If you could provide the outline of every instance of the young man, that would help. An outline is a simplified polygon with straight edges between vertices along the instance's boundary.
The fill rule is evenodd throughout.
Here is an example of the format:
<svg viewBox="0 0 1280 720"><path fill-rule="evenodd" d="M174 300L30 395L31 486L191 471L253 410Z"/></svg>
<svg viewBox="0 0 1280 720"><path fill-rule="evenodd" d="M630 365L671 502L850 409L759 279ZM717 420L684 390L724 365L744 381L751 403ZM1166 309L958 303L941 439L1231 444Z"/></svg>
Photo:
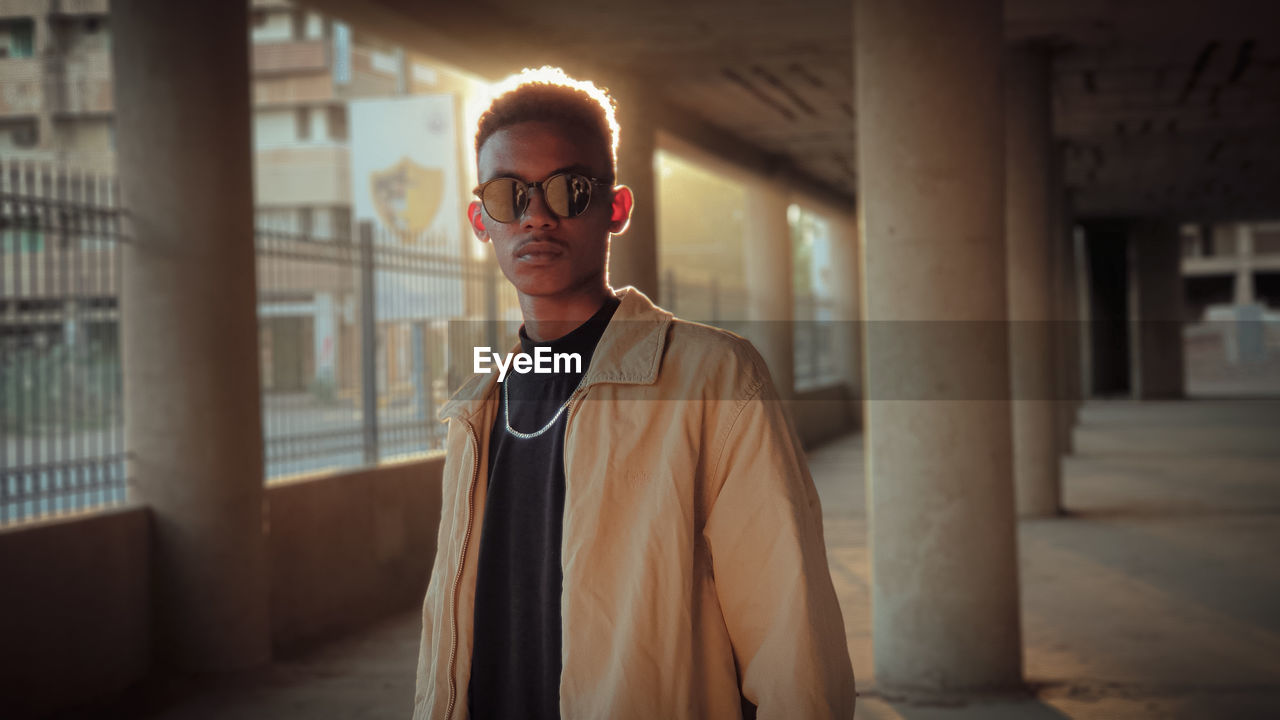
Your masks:
<svg viewBox="0 0 1280 720"><path fill-rule="evenodd" d="M615 184L616 128L611 100L598 89L544 69L520 79L481 116L476 140L480 185L468 213L478 240L491 243L499 266L517 292L523 316L520 349L532 356L539 346L582 356L582 373L475 375L440 412L449 422L437 553L425 600L414 718L734 718L754 713L773 718L851 718L855 692L845 633L826 559L819 502L799 445L759 355L748 342L728 332L676 319L633 288L610 289L606 270L611 235L625 231L634 200L628 187Z"/></svg>

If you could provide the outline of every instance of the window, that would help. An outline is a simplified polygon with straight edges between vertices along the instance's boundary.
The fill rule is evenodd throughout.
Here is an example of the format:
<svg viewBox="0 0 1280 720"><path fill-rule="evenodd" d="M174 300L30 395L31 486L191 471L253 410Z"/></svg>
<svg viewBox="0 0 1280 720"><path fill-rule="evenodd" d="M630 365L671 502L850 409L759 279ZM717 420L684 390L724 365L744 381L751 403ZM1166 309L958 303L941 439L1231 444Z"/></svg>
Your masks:
<svg viewBox="0 0 1280 720"><path fill-rule="evenodd" d="M297 209L298 216L298 231L301 236L311 236L314 228L314 215L313 208L309 207L301 207Z"/></svg>
<svg viewBox="0 0 1280 720"><path fill-rule="evenodd" d="M788 221L791 230L793 271L794 317L793 334L795 383L797 388L811 387L833 381L840 375L835 344L837 340L835 330L838 310L833 281L833 228L829 221L796 205L788 207Z"/></svg>
<svg viewBox="0 0 1280 720"><path fill-rule="evenodd" d="M660 269L660 304L684 318L715 324L743 320L749 303L743 259L747 194L746 187L714 166L668 151L655 153L656 197Z"/></svg>
<svg viewBox="0 0 1280 720"><path fill-rule="evenodd" d="M14 147L21 148L33 148L37 146L39 142L39 132L37 123L34 121L30 121L15 125L11 131L11 141Z"/></svg>
<svg viewBox="0 0 1280 720"><path fill-rule="evenodd" d="M0 57L17 58L29 58L34 56L34 22L30 19L16 19L0 22Z"/></svg>
<svg viewBox="0 0 1280 720"><path fill-rule="evenodd" d="M330 106L327 110L327 116L328 136L330 140L344 141L348 139L347 110L345 106L339 105L335 106Z"/></svg>
<svg viewBox="0 0 1280 720"><path fill-rule="evenodd" d="M326 20L322 15L312 12L307 12L304 16L304 21L303 36L298 39L314 40L318 40L327 38L326 31Z"/></svg>
<svg viewBox="0 0 1280 720"><path fill-rule="evenodd" d="M349 242L352 235L352 215L350 207L336 207L332 209L332 221L335 238L341 241Z"/></svg>
<svg viewBox="0 0 1280 720"><path fill-rule="evenodd" d="M310 108L304 107L298 107L295 112L296 127L295 132L296 139L300 141L311 139L311 125Z"/></svg>

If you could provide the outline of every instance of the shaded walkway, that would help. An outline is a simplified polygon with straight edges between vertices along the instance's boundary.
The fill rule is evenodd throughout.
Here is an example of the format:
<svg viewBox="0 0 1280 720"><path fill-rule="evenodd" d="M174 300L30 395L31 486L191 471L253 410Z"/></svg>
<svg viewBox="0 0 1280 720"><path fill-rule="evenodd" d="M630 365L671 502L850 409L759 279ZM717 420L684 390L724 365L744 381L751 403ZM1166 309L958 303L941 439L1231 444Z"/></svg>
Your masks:
<svg viewBox="0 0 1280 720"><path fill-rule="evenodd" d="M861 437L851 436L814 451L809 458L824 504L830 561L844 613L852 659L862 695L857 716L860 720L981 718L1280 717L1280 566L1275 557L1280 531L1280 401L1191 401L1175 403L1092 402L1084 410L1076 433L1077 451L1064 465L1066 517L1020 523L1025 674L1033 686L1035 697L966 703L958 706L893 703L877 694L872 673L868 562ZM155 700L145 716L169 718L408 718L410 711L419 619L415 611L392 619L360 635L275 664L263 673L180 695L180 700Z"/></svg>
<svg viewBox="0 0 1280 720"><path fill-rule="evenodd" d="M860 493L836 486L835 468L845 462L861 464L860 447L853 441L815 453L813 459L830 518L832 564L849 628L851 654L868 696L859 706L858 718L1187 718L1280 717L1280 565L1275 559L1280 533L1280 401L1191 401L1172 403L1090 402L1076 431L1077 452L1064 467L1066 518L1022 521L1019 530L1025 675L1036 690L1036 700L947 708L888 705L875 696L869 640L868 569Z"/></svg>

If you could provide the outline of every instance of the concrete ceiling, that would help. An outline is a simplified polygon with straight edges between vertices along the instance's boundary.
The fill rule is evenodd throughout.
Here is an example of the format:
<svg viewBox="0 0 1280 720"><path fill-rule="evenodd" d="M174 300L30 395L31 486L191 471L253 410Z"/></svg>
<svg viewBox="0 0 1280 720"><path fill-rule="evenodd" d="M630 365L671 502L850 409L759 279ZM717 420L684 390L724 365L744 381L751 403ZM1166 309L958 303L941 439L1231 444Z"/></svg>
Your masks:
<svg viewBox="0 0 1280 720"><path fill-rule="evenodd" d="M1012 43L1039 42L1053 49L1054 134L1063 146L1066 178L1080 216L1157 215L1190 220L1280 217L1280 0L1006 0L1006 38ZM546 48L627 71L672 105L824 185L831 193L851 199L857 190L854 126L852 1L848 0L652 0L625 4L576 0L480 0L459 11L439 3L380 0L384 15L442 29L459 46ZM339 0L312 2L341 16L350 5Z"/></svg>

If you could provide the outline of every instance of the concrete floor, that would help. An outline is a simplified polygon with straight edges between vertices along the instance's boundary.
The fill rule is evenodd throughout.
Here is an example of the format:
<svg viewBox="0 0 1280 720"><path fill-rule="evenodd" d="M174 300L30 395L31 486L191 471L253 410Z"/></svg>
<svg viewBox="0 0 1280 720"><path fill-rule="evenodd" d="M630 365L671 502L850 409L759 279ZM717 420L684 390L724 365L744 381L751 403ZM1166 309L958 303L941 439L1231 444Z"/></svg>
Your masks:
<svg viewBox="0 0 1280 720"><path fill-rule="evenodd" d="M840 486L839 467L862 464L861 446L856 438L818 450L811 458L826 508L831 565L845 615L853 661L862 694L857 714L859 720L993 718L1280 718L1280 535L1280 401L1195 401L1172 403L1099 402L1086 405L1075 434L1077 451L1064 464L1065 518L1021 521L1019 531L1025 676L1035 695L1023 701L976 701L954 708L884 702L875 692L870 638L869 571L861 472L856 487Z"/></svg>
<svg viewBox="0 0 1280 720"><path fill-rule="evenodd" d="M859 690L858 720L922 720L1096 718L1280 718L1280 500L1280 401L1203 400L1172 403L1097 402L1084 407L1076 433L1077 453L1065 461L1065 517L1021 522L1020 543L1026 697L977 699L951 704L916 704L886 699L876 691L872 659L861 437L848 437L813 452L809 459L823 499L831 569L843 609ZM277 663L263 672L218 684L153 695L130 714L170 719L407 718L410 714L419 619L416 612L396 617L364 633Z"/></svg>

